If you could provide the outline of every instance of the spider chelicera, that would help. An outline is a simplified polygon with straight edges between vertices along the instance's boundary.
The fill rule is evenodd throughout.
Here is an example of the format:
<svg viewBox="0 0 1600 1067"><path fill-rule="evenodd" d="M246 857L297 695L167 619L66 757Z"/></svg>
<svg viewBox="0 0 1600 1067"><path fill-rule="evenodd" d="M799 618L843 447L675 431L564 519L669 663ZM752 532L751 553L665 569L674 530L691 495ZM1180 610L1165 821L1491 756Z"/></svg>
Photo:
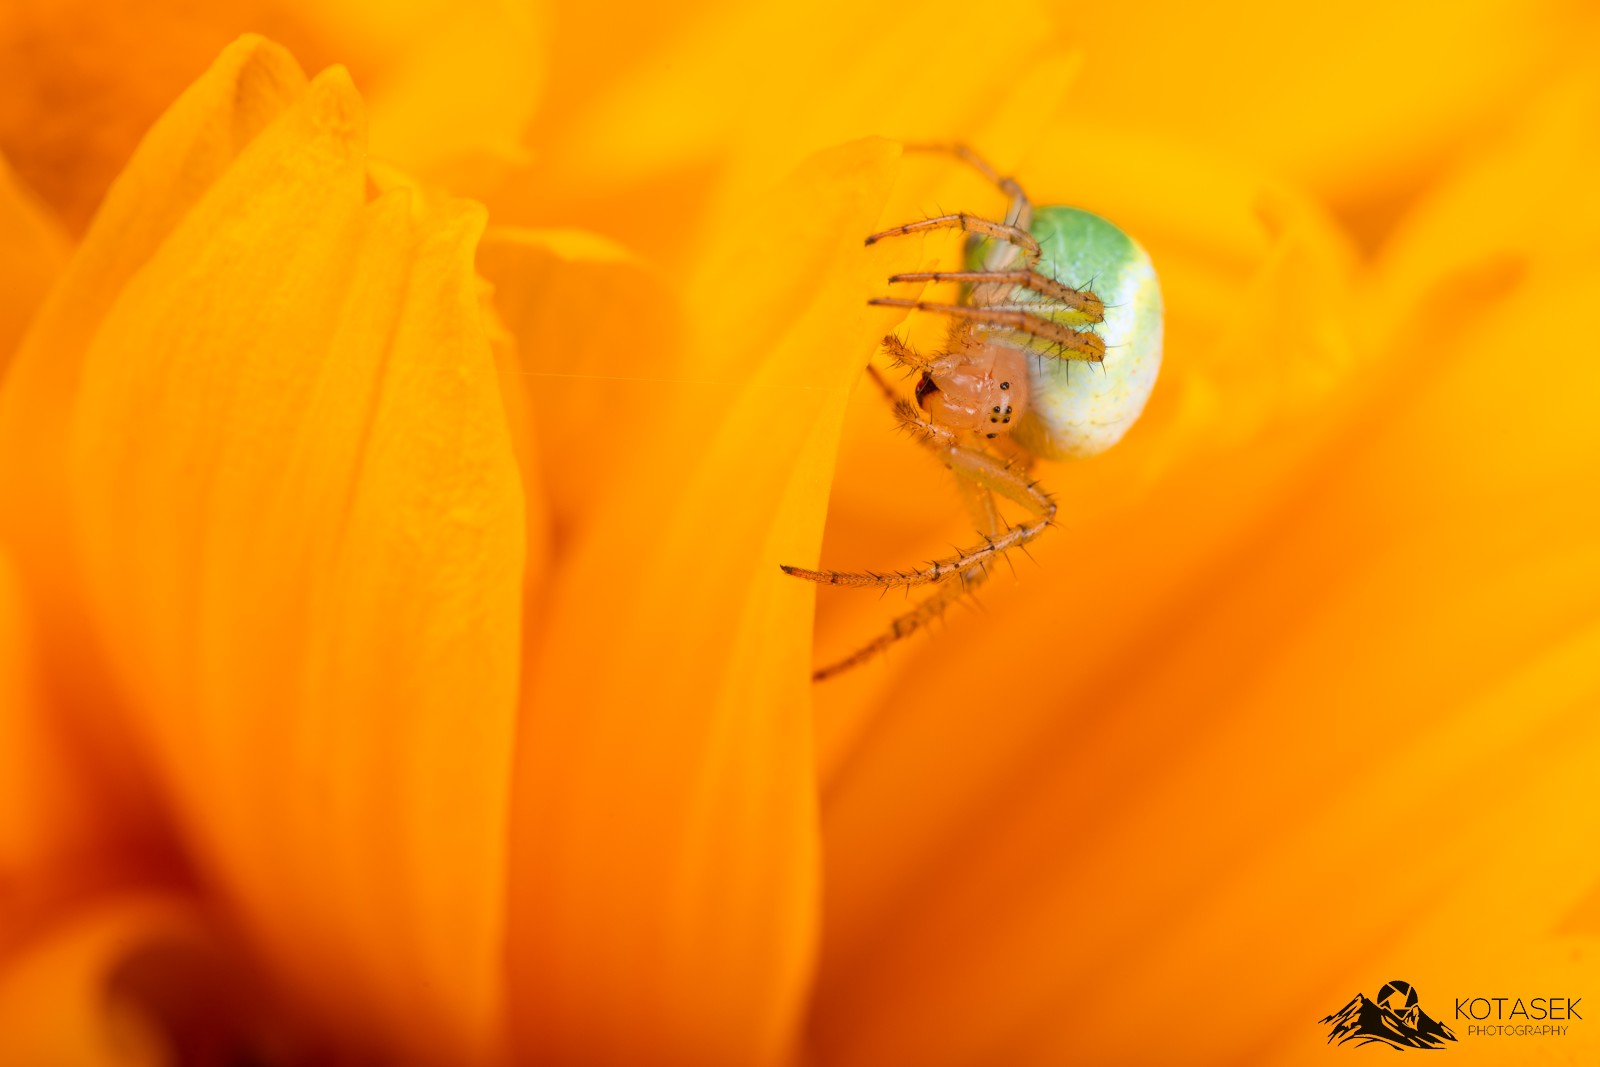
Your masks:
<svg viewBox="0 0 1600 1067"><path fill-rule="evenodd" d="M1022 188L963 145L907 147L950 153L978 170L1011 200L1000 221L962 212L903 224L866 237L866 244L906 235L953 229L968 233L967 270L896 273L888 283L958 283L964 288L957 304L879 296L868 302L949 316L951 326L944 349L925 355L891 334L881 347L889 362L917 376L913 399L899 398L871 365L867 371L892 405L898 423L949 468L983 541L919 568L885 573L816 570L784 565L785 573L821 584L885 588L935 585L935 591L895 618L884 632L849 656L813 672L817 681L844 672L920 629L987 578L991 563L1010 549L1023 547L1052 525L1058 505L1029 475L1033 460L1090 456L1114 445L1141 414L1159 370L1162 346L1162 301L1149 255L1121 230L1096 215L1068 206L1033 206ZM1026 508L1028 519L1014 525L1004 520L997 509L995 494ZM1072 363L1096 364L1099 372L1072 371Z"/></svg>

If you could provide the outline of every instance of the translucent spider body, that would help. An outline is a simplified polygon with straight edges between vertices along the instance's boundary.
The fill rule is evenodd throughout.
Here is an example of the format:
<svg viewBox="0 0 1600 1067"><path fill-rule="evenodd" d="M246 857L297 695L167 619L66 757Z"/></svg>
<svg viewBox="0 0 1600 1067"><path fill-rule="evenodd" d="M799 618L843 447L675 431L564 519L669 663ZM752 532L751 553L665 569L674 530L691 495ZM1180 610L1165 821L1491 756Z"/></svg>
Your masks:
<svg viewBox="0 0 1600 1067"><path fill-rule="evenodd" d="M1121 230L1091 213L1065 206L1032 206L1018 182L1001 176L965 146L940 146L976 168L1011 198L1009 209L1001 221L960 212L905 224L868 236L866 244L893 237L951 229L969 233L966 270L898 273L888 283L961 283L963 295L957 304L881 296L869 302L949 316L952 325L944 350L924 355L891 334L882 344L889 361L917 375L912 399L898 398L872 367L867 370L893 405L898 422L951 469L983 543L916 569L884 573L819 570L783 566L785 573L823 584L888 588L935 584L935 591L893 620L886 631L848 657L813 673L818 681L855 666L926 625L951 602L983 581L996 557L1037 537L1054 522L1056 503L1027 473L1034 458L1061 459L1091 456L1115 444L1141 413L1158 374L1162 347L1162 301L1149 255ZM1029 520L1012 526L1000 518L995 493L1028 509Z"/></svg>

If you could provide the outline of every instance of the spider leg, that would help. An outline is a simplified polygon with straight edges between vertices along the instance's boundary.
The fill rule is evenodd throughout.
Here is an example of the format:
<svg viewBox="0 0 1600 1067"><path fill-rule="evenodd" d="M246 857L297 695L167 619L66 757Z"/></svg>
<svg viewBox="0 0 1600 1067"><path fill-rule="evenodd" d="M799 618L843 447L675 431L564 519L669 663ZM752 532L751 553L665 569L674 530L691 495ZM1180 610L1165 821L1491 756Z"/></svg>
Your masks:
<svg viewBox="0 0 1600 1067"><path fill-rule="evenodd" d="M917 143L905 145L907 149L913 151L941 152L953 155L973 168L1012 199L1003 221L1026 231L1031 230L1032 208L1029 199L1019 183L1012 178L1003 176L968 145L957 143ZM985 267L991 270L1012 268L1016 263L1020 249L1013 242L1009 244L998 244L988 250L985 256ZM1040 257L1037 253L1029 253L1026 264L1031 267L1037 263Z"/></svg>
<svg viewBox="0 0 1600 1067"><path fill-rule="evenodd" d="M926 371L931 370L935 362L934 358L925 356L897 337L891 334L884 337L881 344L882 351L894 366L905 368L914 371ZM869 372L876 373L869 363ZM896 399L891 391L891 400Z"/></svg>
<svg viewBox="0 0 1600 1067"><path fill-rule="evenodd" d="M1104 319L1104 304L1097 295L1087 289L1079 290L1032 270L944 271L910 272L893 275L887 280L891 283L961 282L975 283L972 292L973 302L979 306L998 307L1017 288L1037 293L1046 298L1042 303L1015 306L1052 315L1070 316L1074 322L1097 323Z"/></svg>
<svg viewBox="0 0 1600 1067"><path fill-rule="evenodd" d="M960 443L953 432L929 422L911 402L903 399L896 403L896 414L903 427L934 452L956 476L1019 503L1034 513L1034 520L985 534L983 543L960 551L954 556L938 559L919 569L886 573L818 570L782 565L784 573L820 584L842 586L891 588L933 584L983 567L1003 553L1035 539L1051 525L1057 508L1053 499L1015 467L984 450Z"/></svg>
<svg viewBox="0 0 1600 1067"><path fill-rule="evenodd" d="M870 235L864 241L869 246L882 239L922 232L953 229L994 238L1023 252L1029 269L1036 266L1042 254L1039 244L1025 228L1006 222L997 222L966 213L954 213L909 223Z"/></svg>
<svg viewBox="0 0 1600 1067"><path fill-rule="evenodd" d="M964 143L909 143L904 146L908 151L945 153L953 155L972 167L1012 199L1005 221L1026 230L1031 225L1031 204L1025 192L1016 180L1002 175L977 153Z"/></svg>
<svg viewBox="0 0 1600 1067"><path fill-rule="evenodd" d="M878 368L868 363L866 370L884 400L891 408L902 429L909 429L919 441L936 453L953 438L925 418L915 404L897 394ZM990 490L957 475L955 483L965 505L977 528L995 537L1000 533L1001 522Z"/></svg>
<svg viewBox="0 0 1600 1067"><path fill-rule="evenodd" d="M979 585L988 576L986 571L979 569L961 575L959 579L942 584L927 597L917 602L912 609L895 617L884 632L847 657L815 670L812 675L813 681L821 681L833 677L865 662L888 649L891 645L923 628L943 614L947 606Z"/></svg>
<svg viewBox="0 0 1600 1067"><path fill-rule="evenodd" d="M883 632L848 656L815 670L812 675L813 681L826 680L859 665L884 652L894 644L924 628L934 620L940 618L951 603L972 592L990 576L987 566L977 566L937 586L933 592L893 619ZM958 474L954 480L962 499L979 530L990 540L1003 535L1004 525L995 507L992 491Z"/></svg>
<svg viewBox="0 0 1600 1067"><path fill-rule="evenodd" d="M960 304L950 304L894 298L875 298L869 301L870 305L902 307L945 314L973 323L980 328L1026 335L1048 341L1059 347L1062 358L1096 362L1102 361L1106 352L1103 339L1088 330L1080 330L1033 313L1012 308L983 307Z"/></svg>
<svg viewBox="0 0 1600 1067"><path fill-rule="evenodd" d="M964 505L986 541L983 547L949 561L937 561L930 566L939 573L937 588L906 611L895 617L883 632L847 657L813 671L813 681L821 681L844 672L867 661L941 617L949 605L987 581L991 556L1002 556L1007 547L1022 547L1048 526L1056 510L1053 500L1013 466L981 450L962 445L954 433L929 421L911 401L898 396L877 368L869 364L866 370L883 397L893 406L898 422L949 466ZM995 505L994 493L998 491L1029 506L1042 517L1024 527L1006 527ZM907 584L895 582L842 583L831 579L853 576L786 566L781 569L792 575L833 584ZM915 352L893 337L885 341L893 359L905 354L918 358Z"/></svg>
<svg viewBox="0 0 1600 1067"><path fill-rule="evenodd" d="M1014 266L1020 251L1025 254L1028 268L1037 265L1041 255L1037 242L1031 237L1032 207L1026 192L1014 178L1002 175L979 154L963 143L907 143L904 147L909 151L951 154L973 168L1011 199L1003 223L998 224L964 215L951 215L882 232L867 238L868 245L883 237L937 228L957 228L999 239L1002 243L988 250L985 259L985 266L993 271ZM987 223L989 229L967 224L972 222ZM936 227L925 223L942 223Z"/></svg>

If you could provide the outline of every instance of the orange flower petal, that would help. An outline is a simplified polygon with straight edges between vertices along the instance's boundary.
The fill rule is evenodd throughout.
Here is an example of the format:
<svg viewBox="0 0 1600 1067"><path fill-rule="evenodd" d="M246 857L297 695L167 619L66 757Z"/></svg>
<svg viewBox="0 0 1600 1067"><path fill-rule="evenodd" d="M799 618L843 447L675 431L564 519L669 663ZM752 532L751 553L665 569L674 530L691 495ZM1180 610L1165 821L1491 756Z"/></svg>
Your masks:
<svg viewBox="0 0 1600 1067"><path fill-rule="evenodd" d="M218 51L241 34L264 31L288 45L314 69L335 61L346 64L369 90L373 154L438 181L459 179L477 189L527 157L520 138L539 99L545 64L544 7L529 0L436 0L399 4L360 0L221 0L201 6L181 0L153 0L134 6L108 8L91 0L11 0L0 13L0 68L8 74L8 91L0 100L0 151L9 154L24 177L45 195L72 232L80 232L147 127Z"/></svg>
<svg viewBox="0 0 1600 1067"><path fill-rule="evenodd" d="M1553 266L1587 268L1600 246L1600 206L1584 176L1600 166L1600 148L1592 132L1600 126L1600 78L1591 73L1570 79L1533 101L1519 121L1493 131L1449 178L1430 190L1399 228L1377 262L1370 296L1377 320L1372 332L1383 343L1392 343L1419 302L1440 298L1451 299L1463 314L1470 313L1472 303L1446 288L1464 270L1476 265L1537 260Z"/></svg>
<svg viewBox="0 0 1600 1067"><path fill-rule="evenodd" d="M1299 461L1321 446L1358 398L1372 356L1352 344L1353 258L1346 242L1312 203L1246 167L1138 137L1111 138L1107 154L1082 161L1071 144L1040 146L1020 178L1039 203L1074 203L1114 220L1148 247L1164 285L1167 357L1147 410L1122 444L1085 462L1040 465L1035 474L1061 503L1060 526L1028 548L1038 565L1020 556L979 594L977 611L959 606L945 615L953 630L988 634L978 655L1003 654L1014 622L1000 625L985 613L1009 611L1012 595L1023 594L1039 613L1029 624L1060 630L1070 623L1102 649L1145 641L1150 611L1183 591L1183 575L1208 566L1296 484ZM853 404L833 497L823 560L832 567L892 569L939 556L970 539L973 530L945 471L897 434L877 397L862 395ZM851 758L855 739L881 707L905 707L905 681L958 654L963 637L934 635L901 643L885 660L819 689L818 744L824 783ZM882 630L904 601L823 590L819 598L818 656L824 662L846 655ZM994 192L972 183L945 204L995 211L1003 201ZM1154 503L1193 515L1180 539L1161 521L1141 526ZM1136 562L1131 573L1083 563L1106 556L1113 544ZM1069 657L1059 670L1090 672L1101 657ZM1182 184L1163 180L1173 172L1187 175ZM990 696L973 690L969 698L986 704Z"/></svg>
<svg viewBox="0 0 1600 1067"><path fill-rule="evenodd" d="M8 90L0 100L0 145L25 179L46 200L72 235L82 233L109 186L150 124L223 46L253 25L228 26L233 16L228 4L195 5L176 0L153 0L136 8L107 8L90 0L15 0L0 11L0 69L6 70Z"/></svg>
<svg viewBox="0 0 1600 1067"><path fill-rule="evenodd" d="M861 251L896 174L897 146L869 140L821 154L772 195L784 208L722 241L689 299L691 335L682 359L659 388L650 422L625 428L635 449L557 580L549 615L557 623L530 674L530 702L519 743L513 883L512 974L519 1039L530 1059L554 1062L754 1065L787 1062L809 982L816 923L817 851L809 713L810 590L779 572L778 563L814 557L839 416L862 364L895 317L864 306L870 280L908 262L906 250ZM647 350L618 356L651 369Z"/></svg>
<svg viewBox="0 0 1600 1067"><path fill-rule="evenodd" d="M58 225L30 191L24 188L4 159L0 156L0 374L4 371L32 316L67 259L68 249L66 240Z"/></svg>
<svg viewBox="0 0 1600 1067"><path fill-rule="evenodd" d="M80 1067L158 1067L179 1062L159 1021L120 994L114 979L120 964L142 951L193 946L199 934L194 918L169 899L145 896L122 899L115 905L81 915L0 966L0 1032L6 1036L0 1058L5 1064L68 1064Z"/></svg>
<svg viewBox="0 0 1600 1067"><path fill-rule="evenodd" d="M1410 196L1458 151L1514 117L1523 99L1556 72L1586 66L1597 26L1592 6L1560 0L1475 0L1455 6L1446 20L1426 6L1397 7L1375 0L1314 9L1248 0L1213 9L1163 0L1137 0L1098 7L1090 16L1079 4L1052 3L1054 20L1084 36L1086 85L1106 87L1093 98L1092 121L1148 133L1171 143L1204 148L1290 177L1341 208L1369 236L1379 235ZM1085 131L1085 144L1096 144L1098 130Z"/></svg>
<svg viewBox="0 0 1600 1067"><path fill-rule="evenodd" d="M319 1049L295 1037L253 976L232 957L216 927L185 899L143 890L77 909L49 928L0 966L0 1030L5 1036L0 1062L18 1067L48 1065L124 1067L250 1061L314 1062Z"/></svg>
<svg viewBox="0 0 1600 1067"><path fill-rule="evenodd" d="M1392 346L1343 365L1382 367L1378 380L1335 376L1294 404L1309 428L1252 420L1232 452L1153 484L1142 501L1084 520L1070 546L1015 592L990 596L988 619L953 621L943 657L925 651L896 675L892 703L856 740L826 799L831 919L813 1035L824 1063L1298 1061L1325 1051L1311 1023L1366 986L1403 974L1425 991L1575 980L1593 936L1570 924L1600 879L1591 841L1600 819L1589 782L1600 745L1589 709L1600 693L1593 622L1600 601L1599 508L1584 489L1600 461L1600 440L1585 429L1600 371L1573 343L1600 295L1600 275L1558 256L1528 268L1521 287L1446 285L1459 300L1419 303ZM1248 1034L1216 1025L1217 990L1250 989ZM1244 369L1296 346L1255 340L1228 353ZM1248 416L1251 387L1240 377L1220 398ZM1507 351L1534 353L1530 374L1507 375ZM1516 864L1484 862L1482 848L1508 849ZM1168 366L1212 360L1179 349Z"/></svg>
<svg viewBox="0 0 1600 1067"><path fill-rule="evenodd" d="M505 831L511 737L519 665L523 506L470 261L483 213L461 202L419 213L403 189L366 204L362 103L338 69L326 73L217 177L126 284L91 337L73 413L70 468L76 532L93 619L130 699L135 734L170 795L199 864L281 980L350 1033L385 1033L407 1054L442 1062L491 1058L500 1040ZM158 188L150 215L172 215Z"/></svg>
<svg viewBox="0 0 1600 1067"><path fill-rule="evenodd" d="M1077 64L1036 0L1021 0L1007 9L1007 25L1028 27L1028 33L1004 34L999 51L976 59L963 53L959 39L973 12L959 0L935 0L916 8L832 0L775 23L772 9L726 2L691 6L647 44L623 43L624 60L597 74L593 62L577 53L556 57L550 106L541 111L529 135L545 154L538 165L491 200L497 219L598 229L660 264L682 264L717 234L769 216L772 181L815 151L854 138L877 135L910 141L974 140L991 153L1009 152L1015 138L1035 139L1049 123ZM569 33L610 37L607 12L560 11Z"/></svg>
<svg viewBox="0 0 1600 1067"><path fill-rule="evenodd" d="M17 574L37 639L39 703L48 710L47 743L59 745L80 780L79 805L94 816L94 844L71 862L73 881L126 860L138 869L149 865L137 852L160 834L158 805L115 711L118 698L84 620L69 539L65 465L67 426L89 339L124 286L245 144L276 117L304 84L303 76L283 49L254 37L239 40L152 128L36 316L8 371L0 398L0 528L18 564Z"/></svg>
<svg viewBox="0 0 1600 1067"><path fill-rule="evenodd" d="M680 361L682 313L668 279L615 242L583 232L490 227L479 250L478 267L494 287L494 304L514 342L516 354L502 381L507 391L519 394L534 441L531 493L549 499L558 546L568 545L593 514L595 502L608 494L619 467L638 450L638 431L653 414L668 376Z"/></svg>
<svg viewBox="0 0 1600 1067"><path fill-rule="evenodd" d="M544 79L547 49L544 5L530 0L441 0L400 5L377 0L345 0L337 4L300 0L284 4L315 38L333 45L364 85L374 86L368 94L373 155L460 193L478 195L507 170L528 160L522 136L535 111Z"/></svg>
<svg viewBox="0 0 1600 1067"><path fill-rule="evenodd" d="M112 188L90 231L47 300L6 377L0 405L0 468L5 478L5 499L30 501L28 508L1 512L13 538L29 538L30 572L55 554L61 526L61 439L87 342L121 289L245 145L274 120L305 81L285 51L258 38L246 38L227 49L151 130L129 164L125 176Z"/></svg>
<svg viewBox="0 0 1600 1067"><path fill-rule="evenodd" d="M0 957L20 938L85 859L81 853L86 835L85 812L59 741L48 728L34 660L33 635L29 630L9 559L0 558Z"/></svg>

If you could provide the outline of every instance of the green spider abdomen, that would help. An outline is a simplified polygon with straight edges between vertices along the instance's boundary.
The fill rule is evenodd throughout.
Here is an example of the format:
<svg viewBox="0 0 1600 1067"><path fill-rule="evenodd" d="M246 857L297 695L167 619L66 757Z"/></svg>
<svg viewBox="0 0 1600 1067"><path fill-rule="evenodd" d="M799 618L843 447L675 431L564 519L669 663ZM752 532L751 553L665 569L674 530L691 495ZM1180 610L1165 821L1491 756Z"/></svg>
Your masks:
<svg viewBox="0 0 1600 1067"><path fill-rule="evenodd" d="M1055 358L1039 343L1039 356L1028 358L1033 396L1028 411L1011 434L1023 447L1045 458L1057 459L1093 456L1118 442L1143 411L1160 369L1163 338L1163 303L1155 271L1147 252L1122 230L1097 215L1070 206L1035 207L1030 230L1043 252L1037 271L1075 288L1092 290L1104 304L1103 321L1088 328L1105 340L1105 356L1098 364ZM975 241L968 256L971 269L981 269L990 241ZM1040 302L1040 295L1019 289L1015 298L1018 303Z"/></svg>

